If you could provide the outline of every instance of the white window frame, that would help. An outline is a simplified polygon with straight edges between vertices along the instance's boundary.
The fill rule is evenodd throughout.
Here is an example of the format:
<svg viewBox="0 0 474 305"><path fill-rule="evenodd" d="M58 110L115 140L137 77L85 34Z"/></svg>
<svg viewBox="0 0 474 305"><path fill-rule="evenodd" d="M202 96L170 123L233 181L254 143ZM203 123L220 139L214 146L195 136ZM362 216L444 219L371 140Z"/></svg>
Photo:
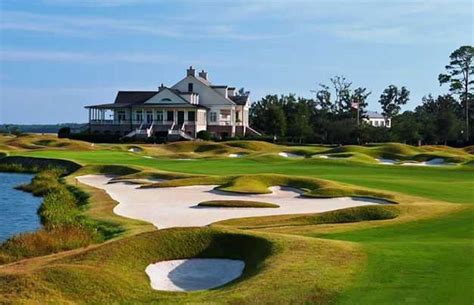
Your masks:
<svg viewBox="0 0 474 305"><path fill-rule="evenodd" d="M217 122L217 112L210 112L209 119L210 122Z"/></svg>

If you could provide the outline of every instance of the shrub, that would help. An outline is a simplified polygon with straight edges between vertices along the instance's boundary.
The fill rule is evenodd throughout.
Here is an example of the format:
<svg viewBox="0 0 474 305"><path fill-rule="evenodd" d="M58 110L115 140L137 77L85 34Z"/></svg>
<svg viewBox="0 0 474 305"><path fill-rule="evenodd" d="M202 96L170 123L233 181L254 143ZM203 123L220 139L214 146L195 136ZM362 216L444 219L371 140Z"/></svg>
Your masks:
<svg viewBox="0 0 474 305"><path fill-rule="evenodd" d="M205 140L207 141L211 139L211 134L206 130L202 130L197 133L197 138L200 139Z"/></svg>
<svg viewBox="0 0 474 305"><path fill-rule="evenodd" d="M69 127L63 127L59 129L58 134L58 138L65 138L69 137L69 136L71 133L71 128Z"/></svg>

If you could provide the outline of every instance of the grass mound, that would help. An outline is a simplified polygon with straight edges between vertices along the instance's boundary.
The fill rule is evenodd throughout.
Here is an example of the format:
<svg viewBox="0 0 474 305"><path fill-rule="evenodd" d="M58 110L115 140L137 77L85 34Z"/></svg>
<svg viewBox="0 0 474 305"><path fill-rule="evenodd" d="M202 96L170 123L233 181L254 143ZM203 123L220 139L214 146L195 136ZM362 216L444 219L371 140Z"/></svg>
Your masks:
<svg viewBox="0 0 474 305"><path fill-rule="evenodd" d="M222 207L227 208L225 207L236 208L277 208L280 206L272 203L260 202L256 201L236 200L210 200L212 201L207 201L199 203L198 206L203 207Z"/></svg>
<svg viewBox="0 0 474 305"><path fill-rule="evenodd" d="M243 260L246 264L242 276L235 281L224 286L228 287L249 279L263 268L266 258L275 252L273 244L266 239L246 234L228 233L213 229L205 228L194 228L192 229L170 229L146 233L104 244L96 248L60 259L33 272L10 275L0 274L0 302L6 298L14 296L17 302L38 299L39 296L52 302L61 302L84 303L84 296L87 296L87 303L102 304L110 303L111 300L120 300L125 303L159 303L166 304L180 302L180 298L197 297L213 294L212 290L192 294L170 294L152 290L144 271L148 264L166 260L188 258L223 258ZM36 279L36 285L30 286L27 279L33 275Z"/></svg>
<svg viewBox="0 0 474 305"><path fill-rule="evenodd" d="M39 158L28 157L18 156L8 156L0 159L0 170L10 172L37 172L45 170L49 170L60 171L62 175L66 175L78 170L81 166L75 162L64 160L55 159Z"/></svg>
<svg viewBox="0 0 474 305"><path fill-rule="evenodd" d="M393 199L392 195L382 192L375 191L342 184L335 182L321 179L304 177L282 175L276 174L258 174L254 175L226 176L199 176L162 181L141 186L141 188L166 187L173 187L197 185L219 185L218 189L224 191L249 194L263 194L270 193L269 187L274 186L284 186L296 188L302 190L304 196L319 198L348 197L357 197L380 198L389 201Z"/></svg>
<svg viewBox="0 0 474 305"><path fill-rule="evenodd" d="M223 143L227 145L228 146L253 151L275 151L280 149L279 146L274 144L262 141L229 141Z"/></svg>
<svg viewBox="0 0 474 305"><path fill-rule="evenodd" d="M26 149L30 150L47 149L58 149L62 150L66 149L75 150L92 150L93 146L88 142L59 138L55 135L24 134L16 136L0 136L0 143L3 147L7 147L11 150Z"/></svg>
<svg viewBox="0 0 474 305"><path fill-rule="evenodd" d="M301 215L279 215L263 217L252 217L226 220L213 224L215 225L230 226L234 226L242 228L258 228L290 226L301 226L327 224L348 223L366 221L383 220L392 219L398 217L400 212L397 206L363 206L359 207L349 208L315 214Z"/></svg>

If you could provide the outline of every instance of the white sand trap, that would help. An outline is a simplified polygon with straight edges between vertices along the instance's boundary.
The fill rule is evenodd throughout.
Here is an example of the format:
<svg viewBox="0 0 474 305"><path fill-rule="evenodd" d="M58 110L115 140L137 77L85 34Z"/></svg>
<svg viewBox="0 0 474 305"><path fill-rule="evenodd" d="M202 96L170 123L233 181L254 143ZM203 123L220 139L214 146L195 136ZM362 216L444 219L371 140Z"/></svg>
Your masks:
<svg viewBox="0 0 474 305"><path fill-rule="evenodd" d="M442 158L435 158L428 161L417 162L415 161L409 162L405 162L400 165L409 166L450 166L457 165L454 163L446 163L444 159Z"/></svg>
<svg viewBox="0 0 474 305"><path fill-rule="evenodd" d="M287 158L304 158L304 156L302 155L297 154L293 153L285 152L282 152L278 153L279 156Z"/></svg>
<svg viewBox="0 0 474 305"><path fill-rule="evenodd" d="M377 158L379 159L375 159L380 163L378 164L389 165L393 165L399 162L396 160L381 158Z"/></svg>
<svg viewBox="0 0 474 305"><path fill-rule="evenodd" d="M245 266L244 262L239 260L223 259L182 259L176 260L164 261L148 265L145 271L150 278L152 288L156 290L173 291L191 291L209 289L221 286L241 276Z"/></svg>
<svg viewBox="0 0 474 305"><path fill-rule="evenodd" d="M323 159L327 159L330 157L326 155L317 155L314 157Z"/></svg>
<svg viewBox="0 0 474 305"><path fill-rule="evenodd" d="M128 151L131 152L137 153L143 151L139 148L133 147L131 148L129 148Z"/></svg>
<svg viewBox="0 0 474 305"><path fill-rule="evenodd" d="M120 203L113 209L116 214L127 217L146 221L154 224L157 228L205 226L218 221L235 218L259 216L317 213L351 207L379 204L387 204L387 201L364 198L354 198L346 197L321 199L301 197L301 191L295 189L283 187L271 187L272 194L249 195L225 192L215 190L215 185L204 185L162 188L150 188L140 189L138 185L124 182L108 183L112 178L102 175L87 175L76 178L82 183L104 190L115 200ZM281 207L272 209L264 208L231 208L197 207L198 203L212 200L246 200L273 203Z"/></svg>
<svg viewBox="0 0 474 305"><path fill-rule="evenodd" d="M233 158L239 158L245 156L245 154L241 153L231 153L233 154L229 154L228 157Z"/></svg>
<svg viewBox="0 0 474 305"><path fill-rule="evenodd" d="M185 158L177 158L172 160L185 161L194 161L197 159Z"/></svg>

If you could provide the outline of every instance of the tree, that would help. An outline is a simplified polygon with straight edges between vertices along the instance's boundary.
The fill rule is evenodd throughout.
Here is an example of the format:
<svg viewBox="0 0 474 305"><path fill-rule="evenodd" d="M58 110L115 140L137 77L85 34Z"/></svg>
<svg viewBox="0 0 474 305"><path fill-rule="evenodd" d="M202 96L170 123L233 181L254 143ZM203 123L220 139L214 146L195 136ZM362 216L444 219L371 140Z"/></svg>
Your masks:
<svg viewBox="0 0 474 305"><path fill-rule="evenodd" d="M473 56L474 58L474 47L470 46L462 46L450 54L450 63L445 66L446 72L445 74L439 74L438 79L441 85L448 83L450 86L449 91L460 96L465 113L465 119L466 133L465 131L466 140L469 141L470 137L469 123L470 119L470 100L473 98L474 82L471 77L474 73Z"/></svg>
<svg viewBox="0 0 474 305"><path fill-rule="evenodd" d="M415 112L420 126L420 133L425 143L441 144L439 143L446 144L449 142L455 142L460 138L462 121L462 110L460 104L450 95L439 96L435 99L430 95L423 97L423 104L415 108Z"/></svg>
<svg viewBox="0 0 474 305"><path fill-rule="evenodd" d="M250 95L250 91L246 91L245 88L241 87L243 88L241 88L237 91L235 95L238 96L248 96Z"/></svg>
<svg viewBox="0 0 474 305"><path fill-rule="evenodd" d="M399 113L401 106L406 104L409 99L409 94L410 94L409 90L404 87L404 86L399 89L395 85L391 85L385 89L381 95L379 99L379 103L381 104L382 114L386 117L391 118Z"/></svg>
<svg viewBox="0 0 474 305"><path fill-rule="evenodd" d="M420 132L420 124L418 119L415 113L411 111L406 111L401 114L396 116L392 120L392 125L391 129L392 139L398 142L402 142L406 144L418 144L418 141L422 139Z"/></svg>
<svg viewBox="0 0 474 305"><path fill-rule="evenodd" d="M283 97L279 99L277 95L268 95L255 103L253 103L250 109L250 117L251 125L259 130L263 131L264 133L269 134L276 136L284 136L286 133L286 119L283 102Z"/></svg>
<svg viewBox="0 0 474 305"><path fill-rule="evenodd" d="M335 93L335 101L334 103L337 111L339 112L350 111L351 107L350 106L351 101L350 100L350 96L351 88L352 83L348 81L344 76L336 76L330 79L333 86Z"/></svg>

